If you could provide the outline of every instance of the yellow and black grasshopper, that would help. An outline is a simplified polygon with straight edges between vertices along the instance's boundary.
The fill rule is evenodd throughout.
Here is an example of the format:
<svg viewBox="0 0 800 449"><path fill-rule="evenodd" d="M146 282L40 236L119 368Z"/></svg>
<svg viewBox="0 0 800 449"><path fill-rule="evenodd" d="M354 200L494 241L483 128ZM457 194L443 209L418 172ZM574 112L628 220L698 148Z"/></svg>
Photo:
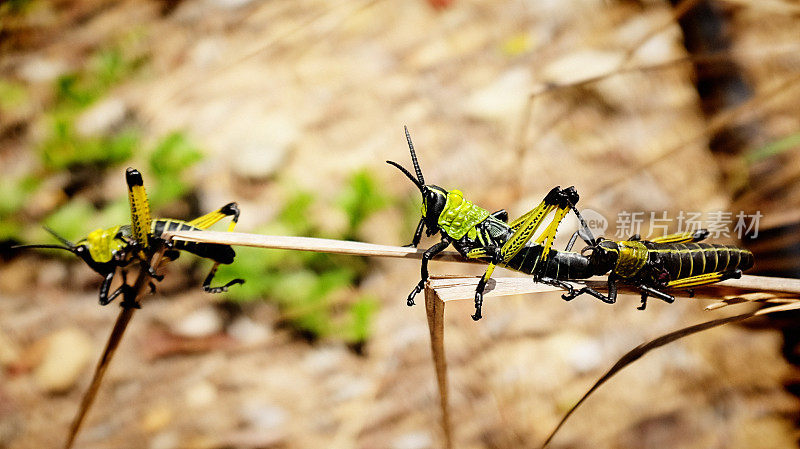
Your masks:
<svg viewBox="0 0 800 449"><path fill-rule="evenodd" d="M99 294L100 305L106 305L123 293L123 307L139 307L128 293L131 287L126 282L127 268L135 261L139 261L151 277L157 280L163 279L147 262L152 253L153 249L165 243L162 238L165 232L174 231L204 230L226 217L233 217L227 231L232 231L238 221L240 211L234 201L215 211L190 221L162 218L151 220L147 198L141 174L133 168L128 168L126 174L132 219L132 225L119 225L104 229L97 229L76 243L71 242L47 228L63 245L36 244L16 246L11 249L40 248L51 248L68 250L84 260L90 268L104 277ZM220 293L226 291L231 285L244 283L243 279L235 279L222 286L214 287L210 285L219 264L231 264L236 254L229 245L177 241L168 243L163 257L173 261L179 257L179 251L186 251L214 261L214 265L202 284L204 291L211 293ZM109 291L118 268L123 278L123 284L109 295Z"/></svg>
<svg viewBox="0 0 800 449"><path fill-rule="evenodd" d="M741 276L743 271L753 267L754 257L750 251L733 245L700 243L709 235L705 228L697 231L672 234L650 240L642 240L638 234L625 241L595 240L587 228L588 238L584 237L588 245L581 251L581 255L589 251L588 262L596 274L608 274L608 296L588 287L562 295L565 300L570 300L582 294L588 294L608 303L614 303L617 296L617 283L621 281L639 288L641 292L642 302L639 310L645 310L647 297L652 296L670 303L676 298L661 289L687 289ZM572 240L566 250L571 249Z"/></svg>
<svg viewBox="0 0 800 449"><path fill-rule="evenodd" d="M408 296L407 302L409 306L414 304L414 298L423 288L428 276L428 261L451 244L465 257L478 259L488 262L489 266L478 284L475 295L476 312L472 317L475 321L481 318L483 291L496 266L502 266L533 275L535 281L551 284L572 291L572 287L561 279L571 279L570 275L584 272L589 259L573 252L565 258L555 253L551 257L551 247L559 224L568 211L574 209L579 197L573 186L563 190L555 186L537 207L510 223L505 209L491 213L464 198L459 190L448 191L438 186L425 184L407 127L405 132L415 171L416 177L398 163L391 161L386 162L400 169L417 187L423 196L422 215L410 246L417 247L424 229L429 237L441 232L441 240L423 253L420 281ZM552 211L554 216L550 224L535 240L533 236ZM554 263L564 268L555 271L559 276L552 277L547 266Z"/></svg>
<svg viewBox="0 0 800 449"><path fill-rule="evenodd" d="M417 177L396 162L386 161L401 170L419 189L423 197L422 216L410 246L417 247L424 229L429 237L441 232L441 240L423 253L420 281L408 296L407 303L413 306L415 297L423 288L428 276L428 261L451 244L465 257L479 259L490 264L476 287L474 321L481 318L483 291L497 265L533 275L535 281L557 286L568 291L561 297L570 300L581 294L589 294L607 303L616 302L616 281L622 280L639 287L642 293L642 309L648 296L654 296L671 303L675 298L657 289L664 288L688 288L740 276L741 271L752 266L752 253L734 246L687 243L702 240L708 233L675 234L651 241L632 240L619 242L595 240L575 206L579 198L574 188L553 188L537 207L510 223L504 210L490 213L464 198L459 190L448 191L438 186L425 184L407 128L406 137ZM580 230L573 235L565 251L552 250L552 244L561 221L570 210L574 211L581 224ZM587 286L577 291L565 281L587 278L609 272L609 295L605 296ZM589 246L580 253L570 251L579 234ZM532 238L550 213L554 218L537 238ZM592 251L589 257L583 254L588 250Z"/></svg>

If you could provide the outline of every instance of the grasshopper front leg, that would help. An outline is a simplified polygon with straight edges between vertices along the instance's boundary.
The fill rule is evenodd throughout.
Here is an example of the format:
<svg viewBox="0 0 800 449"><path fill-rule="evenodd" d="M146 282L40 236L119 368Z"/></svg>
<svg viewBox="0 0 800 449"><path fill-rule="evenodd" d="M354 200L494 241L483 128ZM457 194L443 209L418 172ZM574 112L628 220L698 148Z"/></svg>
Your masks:
<svg viewBox="0 0 800 449"><path fill-rule="evenodd" d="M450 245L451 241L449 237L443 235L442 240L429 248L423 253L421 268L421 279L409 295L407 299L407 306L414 306L414 298L424 287L424 285L429 276L428 269L428 263L431 259Z"/></svg>
<svg viewBox="0 0 800 449"><path fill-rule="evenodd" d="M421 239L422 235L425 225L425 218L423 217L418 224L411 243L407 245L403 245L406 247L410 247L417 248Z"/></svg>

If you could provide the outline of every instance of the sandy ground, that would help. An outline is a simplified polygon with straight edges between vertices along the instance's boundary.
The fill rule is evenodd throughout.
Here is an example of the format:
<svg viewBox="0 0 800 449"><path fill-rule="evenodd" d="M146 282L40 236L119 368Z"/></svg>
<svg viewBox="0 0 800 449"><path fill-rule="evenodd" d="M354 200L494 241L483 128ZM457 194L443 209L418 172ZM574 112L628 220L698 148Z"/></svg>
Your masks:
<svg viewBox="0 0 800 449"><path fill-rule="evenodd" d="M288 190L315 190L321 203L333 202L348 172L366 166L393 196L414 195L412 186L383 160L409 161L401 126L410 127L427 181L454 188L490 210L507 208L514 217L532 208L553 185L577 185L583 205L614 219L620 211L714 211L729 205L717 163L708 152L690 69L680 64L656 70L625 72L595 83L538 96L526 114L527 96L549 85L571 83L630 67L654 66L683 56L677 26L653 33L671 20L669 9L659 3L457 1L440 11L423 1L179 1L173 10L161 15L162 3L63 2L42 17L41 42L4 60L4 69L19 77L38 67L73 67L82 63L90 50L122 33L135 31L150 59L145 71L112 91L108 101L120 102L153 140L175 129L185 129L208 153L191 172L204 211L236 198L245 212L237 230L248 231L271 221ZM336 340L307 343L277 325L280 314L268 303L246 305L234 313L197 291L174 287L147 301L129 329L76 446L90 448L228 448L297 447L414 449L441 446L438 404L423 306L407 309L404 298L418 278L418 261L376 260L357 291L374 293L381 302L364 355L358 355ZM563 413L621 354L656 335L729 312L703 312L704 301L686 300L670 305L652 301L645 312L636 311L638 297L623 297L612 307L585 297L566 304L555 293L486 301L484 320L473 324L469 302L448 305L445 328L456 448L530 448L541 442ZM644 358L601 389L566 425L553 448L779 448L795 446L797 402L782 386L794 374L780 355L781 336L773 331L730 326L682 340ZM0 267L0 345L6 348L0 379L0 447L15 448L55 447L61 444L118 308L96 305L97 276L81 265L25 256ZM60 394L45 393L36 374L48 341L64 329L78 334L87 355L76 384ZM782 12L745 4L737 19L742 30L764 20L775 24L770 43L761 35L739 39L749 67L761 62L755 50L790 45L795 26L780 19ZM362 240L383 244L406 244L412 233L400 210L385 210L370 219ZM1 160L8 175L33 167L35 132L4 144ZM211 316L217 327L199 339L174 333L195 316ZM780 100L754 110L779 116L772 134L799 124ZM787 57L768 74L754 70L758 80L796 73L796 62ZM481 274L478 267L435 262L437 274ZM103 181L110 195L123 191L121 174ZM335 228L342 218L324 206L314 210ZM266 181L243 182L250 169L270 172ZM559 235L559 247L576 227L568 221Z"/></svg>

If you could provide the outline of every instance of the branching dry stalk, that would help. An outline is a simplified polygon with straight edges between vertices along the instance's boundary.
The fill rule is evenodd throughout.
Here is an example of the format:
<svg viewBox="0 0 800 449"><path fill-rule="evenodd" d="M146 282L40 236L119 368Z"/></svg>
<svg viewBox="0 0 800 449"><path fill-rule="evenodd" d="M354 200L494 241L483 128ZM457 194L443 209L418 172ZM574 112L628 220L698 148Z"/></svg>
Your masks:
<svg viewBox="0 0 800 449"><path fill-rule="evenodd" d="M78 411L72 422L64 448L68 449L72 447L83 422L95 399L105 373L111 361L129 323L137 309L130 307L122 307L113 328L101 357L98 362L90 385L83 397ZM133 287L136 303L139 304L147 293L150 277L145 269L141 268ZM150 265L158 271L161 266L161 261L164 251L164 246L151 257Z"/></svg>

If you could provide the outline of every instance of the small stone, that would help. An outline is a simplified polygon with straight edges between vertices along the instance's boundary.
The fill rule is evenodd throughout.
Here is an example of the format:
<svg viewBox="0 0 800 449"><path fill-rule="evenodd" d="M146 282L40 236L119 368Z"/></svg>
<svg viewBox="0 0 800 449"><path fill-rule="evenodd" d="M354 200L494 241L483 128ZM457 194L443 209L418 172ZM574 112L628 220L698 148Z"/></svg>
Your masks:
<svg viewBox="0 0 800 449"><path fill-rule="evenodd" d="M231 157L231 168L235 174L243 178L259 180L268 178L276 172L282 165L299 134L296 126L287 119L276 117L270 119L263 125L235 139L230 146L229 152Z"/></svg>
<svg viewBox="0 0 800 449"><path fill-rule="evenodd" d="M250 345L262 343L268 340L272 334L271 329L254 321L247 317L241 316L228 326L227 333L234 338L244 344L248 344Z"/></svg>
<svg viewBox="0 0 800 449"><path fill-rule="evenodd" d="M121 125L124 121L128 112L127 106L123 100L118 98L109 98L97 103L81 114L76 123L76 129L79 134L83 136L95 136L109 133Z"/></svg>
<svg viewBox="0 0 800 449"><path fill-rule="evenodd" d="M549 64L543 71L546 81L558 84L568 84L575 83L612 72L619 69L624 57L623 53L606 51L588 50L584 50L571 53Z"/></svg>
<svg viewBox="0 0 800 449"><path fill-rule="evenodd" d="M91 340L85 332L77 328L68 328L55 332L46 338L44 355L41 362L34 371L34 380L41 389L50 393L62 393L71 389L84 371L91 360L94 348Z"/></svg>
<svg viewBox="0 0 800 449"><path fill-rule="evenodd" d="M17 72L18 76L26 81L33 83L45 82L49 82L53 81L67 71L67 67L63 62L42 58L32 58L22 64Z"/></svg>
<svg viewBox="0 0 800 449"><path fill-rule="evenodd" d="M163 432L156 435L151 439L149 447L151 449L176 449L180 447L180 437L178 433L174 431L170 431L168 432Z"/></svg>
<svg viewBox="0 0 800 449"><path fill-rule="evenodd" d="M336 370L338 366L344 363L347 354L345 350L338 346L331 346L311 352L303 361L304 368L309 372L320 374Z"/></svg>
<svg viewBox="0 0 800 449"><path fill-rule="evenodd" d="M433 442L429 434L425 432L414 432L402 435L394 440L392 443L392 449L424 449L433 447Z"/></svg>
<svg viewBox="0 0 800 449"><path fill-rule="evenodd" d="M147 410L141 421L141 426L142 430L149 433L156 432L168 426L172 422L174 415L172 408L166 404L159 404Z"/></svg>
<svg viewBox="0 0 800 449"><path fill-rule="evenodd" d="M241 410L240 414L243 420L247 423L249 427L261 430L266 430L277 429L284 425L287 420L287 412L282 408L272 404L255 402L245 403Z"/></svg>
<svg viewBox="0 0 800 449"><path fill-rule="evenodd" d="M7 335L0 330L0 366L6 367L18 363L20 359L21 352L18 344Z"/></svg>
<svg viewBox="0 0 800 449"><path fill-rule="evenodd" d="M205 406L211 404L216 401L218 395L216 387L208 381L200 381L191 386L186 392L185 401L188 406L197 407Z"/></svg>
<svg viewBox="0 0 800 449"><path fill-rule="evenodd" d="M466 104L466 114L477 119L490 121L507 122L517 118L527 102L528 94L533 88L528 68L516 68L508 71L500 76L496 81L472 94Z"/></svg>
<svg viewBox="0 0 800 449"><path fill-rule="evenodd" d="M580 374L588 372L598 368L604 362L602 345L595 340L587 339L579 339L573 342L572 346L566 354L565 360L572 368L575 372Z"/></svg>
<svg viewBox="0 0 800 449"><path fill-rule="evenodd" d="M171 327L171 331L177 335L185 337L193 338L209 336L221 332L223 328L223 321L218 311L213 307L207 306L190 313L176 324Z"/></svg>

